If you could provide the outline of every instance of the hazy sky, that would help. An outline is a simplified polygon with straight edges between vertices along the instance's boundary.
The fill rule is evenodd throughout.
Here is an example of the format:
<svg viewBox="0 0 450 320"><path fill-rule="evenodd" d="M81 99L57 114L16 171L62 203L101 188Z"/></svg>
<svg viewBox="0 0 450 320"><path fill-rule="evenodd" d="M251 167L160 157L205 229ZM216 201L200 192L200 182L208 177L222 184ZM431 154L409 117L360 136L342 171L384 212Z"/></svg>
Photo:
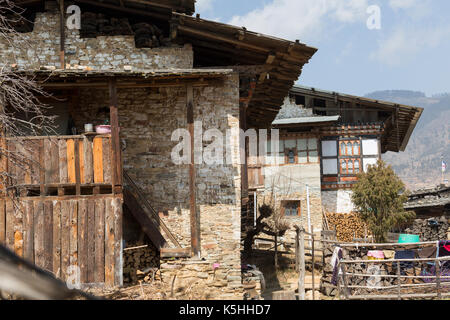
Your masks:
<svg viewBox="0 0 450 320"><path fill-rule="evenodd" d="M284 38L290 40L298 39L305 44L318 48L318 52L304 68L299 84L350 94L362 95L376 90L399 89L422 91L428 95L444 92L450 92L450 1L446 0L197 0L197 12L204 18L246 27L250 30ZM381 29L368 30L367 21L371 15L366 10L373 5L380 6Z"/></svg>

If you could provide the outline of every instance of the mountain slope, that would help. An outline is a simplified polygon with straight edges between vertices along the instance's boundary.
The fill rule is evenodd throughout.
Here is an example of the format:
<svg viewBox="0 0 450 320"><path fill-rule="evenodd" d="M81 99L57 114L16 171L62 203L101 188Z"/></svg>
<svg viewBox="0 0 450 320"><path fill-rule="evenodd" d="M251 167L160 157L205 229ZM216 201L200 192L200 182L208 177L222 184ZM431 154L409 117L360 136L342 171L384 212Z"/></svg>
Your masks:
<svg viewBox="0 0 450 320"><path fill-rule="evenodd" d="M366 95L366 97L420 107L424 108L424 112L412 136L405 152L397 153L390 152L382 156L386 162L392 165L396 172L402 179L410 190L414 190L419 188L435 186L441 182L441 155L446 160L448 165L450 165L450 94L444 94L427 97L422 92L402 91L390 90L392 91L379 91ZM446 174L445 178L450 180L450 168Z"/></svg>

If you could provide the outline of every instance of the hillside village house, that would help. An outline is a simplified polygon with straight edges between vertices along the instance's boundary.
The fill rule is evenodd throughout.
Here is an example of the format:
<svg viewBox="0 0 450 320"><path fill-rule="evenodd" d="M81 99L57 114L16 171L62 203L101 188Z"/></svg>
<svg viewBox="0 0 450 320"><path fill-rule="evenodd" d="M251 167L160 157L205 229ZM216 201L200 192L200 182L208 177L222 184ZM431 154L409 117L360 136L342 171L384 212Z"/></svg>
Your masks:
<svg viewBox="0 0 450 320"><path fill-rule="evenodd" d="M75 269L82 285L114 287L124 285L124 252L142 231L158 252L158 264L165 279L177 275L177 287L197 280L210 289L210 298L242 298L240 247L241 237L241 208L248 200L247 169L237 161L240 151L239 134L232 135L228 146L234 164L211 167L207 165L175 165L171 159L171 151L177 142L171 141L172 133L181 127L193 132L194 121L202 121L204 129L217 128L224 134L229 129L268 128L277 115L284 98L316 50L297 41L292 42L251 32L245 29L193 17L194 0L103 0L53 1L25 0L16 2L24 8L26 20L16 26L21 35L12 47L7 41L0 40L0 59L11 71L34 78L54 97L41 97L53 108L48 111L59 117L56 135L37 137L1 137L2 146L12 152L9 158L2 154L1 166L11 177L0 199L0 241L20 255L64 280L72 276ZM65 21L78 10L67 12L70 5L78 5L81 13L81 29L68 29ZM111 125L106 134L85 132L85 124ZM16 167L14 159L30 159L24 169ZM12 194L18 201L13 203Z"/></svg>
<svg viewBox="0 0 450 320"><path fill-rule="evenodd" d="M266 158L249 158L249 181L250 195L257 200L257 206L274 198L282 214L291 222L303 225L307 231L310 226L316 232L322 230L323 212L338 213L349 213L354 210L351 198L351 187L357 180L357 175L370 165L374 165L386 151L399 152L405 150L411 135L424 109L408 106L298 86L293 86L277 118L271 126L279 130L278 150L269 139Z"/></svg>

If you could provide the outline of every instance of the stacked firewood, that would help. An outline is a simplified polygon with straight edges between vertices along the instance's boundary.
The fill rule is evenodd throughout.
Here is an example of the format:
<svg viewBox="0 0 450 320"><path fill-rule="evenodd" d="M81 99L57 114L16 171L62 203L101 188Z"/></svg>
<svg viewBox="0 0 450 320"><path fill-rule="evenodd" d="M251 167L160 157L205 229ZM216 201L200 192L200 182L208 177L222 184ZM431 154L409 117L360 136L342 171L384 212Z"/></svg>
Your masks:
<svg viewBox="0 0 450 320"><path fill-rule="evenodd" d="M125 249L123 254L124 264L123 273L124 279L124 283L129 284L137 284L139 281L150 282L157 276L159 267L159 256L155 247L150 242L150 244L143 241L133 242L127 243L127 247L132 249Z"/></svg>
<svg viewBox="0 0 450 320"><path fill-rule="evenodd" d="M165 37L161 29L154 25L147 23L137 23L132 26L135 36L136 47L140 48L144 47L153 48L162 46L166 46L170 45L170 39Z"/></svg>
<svg viewBox="0 0 450 320"><path fill-rule="evenodd" d="M124 18L120 18L108 17L101 13L86 12L82 14L81 37L92 38L99 36L130 35L134 35L135 39L136 47L141 48L154 48L162 46L168 46L172 43L169 38L164 36L163 31L155 25L145 22L133 24L131 25L128 19Z"/></svg>
<svg viewBox="0 0 450 320"><path fill-rule="evenodd" d="M346 242L353 242L353 239L356 238L360 239L369 236L369 231L365 223L361 219L357 213L327 213L327 218L330 230L336 230L337 238L339 241Z"/></svg>
<svg viewBox="0 0 450 320"><path fill-rule="evenodd" d="M132 29L127 18L120 18L108 17L102 13L82 12L82 18L81 33L83 37L109 36L118 35L133 35Z"/></svg>
<svg viewBox="0 0 450 320"><path fill-rule="evenodd" d="M446 240L448 237L448 233L450 225L448 219L444 216L440 217L435 217L427 219L416 219L410 227L405 230L405 233L419 235L421 241L429 241Z"/></svg>

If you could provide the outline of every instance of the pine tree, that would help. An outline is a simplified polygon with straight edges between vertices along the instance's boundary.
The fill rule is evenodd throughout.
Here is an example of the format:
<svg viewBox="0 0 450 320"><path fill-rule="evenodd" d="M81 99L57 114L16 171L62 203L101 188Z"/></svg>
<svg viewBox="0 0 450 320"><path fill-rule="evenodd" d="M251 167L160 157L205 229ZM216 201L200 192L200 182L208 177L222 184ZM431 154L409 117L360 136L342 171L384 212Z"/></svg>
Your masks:
<svg viewBox="0 0 450 320"><path fill-rule="evenodd" d="M354 185L352 199L357 211L372 233L376 242L381 243L386 242L388 232L394 227L398 226L407 222L415 217L415 213L411 212L405 211L403 205L407 199L407 195L404 184L398 176L396 175L391 166L387 166L382 160L379 160L376 165L369 166L367 172L361 173L358 177L358 182Z"/></svg>

